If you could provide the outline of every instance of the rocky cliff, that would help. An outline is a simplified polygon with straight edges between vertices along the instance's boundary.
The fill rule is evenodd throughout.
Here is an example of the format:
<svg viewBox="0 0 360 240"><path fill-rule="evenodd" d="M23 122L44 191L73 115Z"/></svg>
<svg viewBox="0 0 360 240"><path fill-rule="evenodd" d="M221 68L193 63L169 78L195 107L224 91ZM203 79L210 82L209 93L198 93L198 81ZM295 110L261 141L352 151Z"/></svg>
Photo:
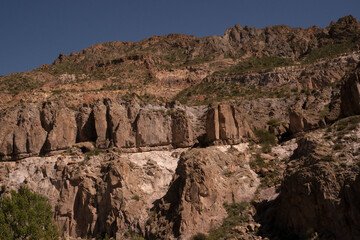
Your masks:
<svg viewBox="0 0 360 240"><path fill-rule="evenodd" d="M359 83L360 55L359 50L360 24L353 16L347 16L323 29L316 27L305 29L275 26L259 29L237 25L227 30L224 35L201 38L179 34L152 37L138 42L114 42L97 44L77 53L61 54L53 63L25 73L16 73L0 77L0 195L26 184L31 190L46 196L54 212L54 217L64 239L112 238L117 239L359 239L358 173L360 93Z"/></svg>

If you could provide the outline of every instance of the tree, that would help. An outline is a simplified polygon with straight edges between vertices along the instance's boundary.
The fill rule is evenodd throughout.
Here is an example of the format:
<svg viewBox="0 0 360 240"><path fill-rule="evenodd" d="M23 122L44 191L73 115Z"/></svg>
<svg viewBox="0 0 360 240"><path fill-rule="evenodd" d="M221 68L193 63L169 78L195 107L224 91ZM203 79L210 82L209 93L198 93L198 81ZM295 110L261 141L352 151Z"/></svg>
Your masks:
<svg viewBox="0 0 360 240"><path fill-rule="evenodd" d="M44 239L58 239L59 235L58 229L53 220L53 213L50 206L47 201L47 198L41 195L31 192L26 186L22 186L18 192L12 190L10 198L4 195L0 196L0 240L23 239L29 239L33 240Z"/></svg>

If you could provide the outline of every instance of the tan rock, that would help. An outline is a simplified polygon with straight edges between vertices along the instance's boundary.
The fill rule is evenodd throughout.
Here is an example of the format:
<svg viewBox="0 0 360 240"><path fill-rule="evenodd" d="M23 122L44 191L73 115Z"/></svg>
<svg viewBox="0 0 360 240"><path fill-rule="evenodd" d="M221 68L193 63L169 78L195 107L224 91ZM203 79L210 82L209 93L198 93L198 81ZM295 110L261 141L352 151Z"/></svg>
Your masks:
<svg viewBox="0 0 360 240"><path fill-rule="evenodd" d="M97 136L95 128L95 123L94 114L93 110L91 106L87 104L84 104L79 110L76 115L76 122L78 131L77 132L77 142L93 141L94 143L96 140Z"/></svg>
<svg viewBox="0 0 360 240"><path fill-rule="evenodd" d="M139 114L136 120L136 143L137 147L156 146L167 145L171 144L172 140L171 122L171 118L172 117L161 111L151 110L140 110Z"/></svg>
<svg viewBox="0 0 360 240"><path fill-rule="evenodd" d="M132 126L131 112L134 112L133 107L127 107L124 105L114 102L116 103L109 103L109 114L108 112L109 118L108 120L110 136L114 146L122 148L136 147L136 143L135 134L136 134ZM128 108L132 108L131 110Z"/></svg>
<svg viewBox="0 0 360 240"><path fill-rule="evenodd" d="M194 143L194 135L192 127L189 119L185 111L179 110L175 110L171 115L172 122L171 126L172 130L172 144L175 148L180 147L188 147L193 145ZM170 111L172 110L167 110Z"/></svg>
<svg viewBox="0 0 360 240"><path fill-rule="evenodd" d="M234 106L227 103L222 103L220 104L214 104L209 107L206 117L206 140L209 142L220 142L228 144L236 144L240 142L243 138L247 138L251 136L252 132L246 120L241 115L238 109Z"/></svg>
<svg viewBox="0 0 360 240"><path fill-rule="evenodd" d="M345 81L341 88L341 112L343 116L347 116L356 115L360 114L360 66L358 66L355 70Z"/></svg>
<svg viewBox="0 0 360 240"><path fill-rule="evenodd" d="M51 103L43 105L42 112L42 118L45 123L45 129L48 129L48 134L45 146L45 151L51 151L65 149L74 145L76 141L77 129L75 118L75 113L71 110L63 106Z"/></svg>
<svg viewBox="0 0 360 240"><path fill-rule="evenodd" d="M223 219L227 214L223 206L224 202L230 203L234 201L238 202L251 199L259 183L248 169L243 166L239 166L238 161L236 156L222 152L212 147L204 149L193 149L187 152L181 157L174 177L166 195L158 201L158 204L155 209L156 213L154 222L150 224L149 235L150 238L172 239L173 238L188 239L193 235L199 232L207 233L210 229L220 225ZM228 166L234 165L237 164L236 170L228 177L224 177L224 169Z"/></svg>
<svg viewBox="0 0 360 240"><path fill-rule="evenodd" d="M99 101L94 105L93 110L94 117L96 136L97 136L96 141L96 145L100 148L106 148L109 146L108 131L107 112L107 108L103 101Z"/></svg>

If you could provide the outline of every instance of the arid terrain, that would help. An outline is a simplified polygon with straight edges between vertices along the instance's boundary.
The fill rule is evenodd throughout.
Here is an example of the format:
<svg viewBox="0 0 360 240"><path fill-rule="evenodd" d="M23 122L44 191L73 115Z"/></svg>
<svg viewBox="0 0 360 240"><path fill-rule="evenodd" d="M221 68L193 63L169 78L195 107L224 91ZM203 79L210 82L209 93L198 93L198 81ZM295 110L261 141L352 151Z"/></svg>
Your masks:
<svg viewBox="0 0 360 240"><path fill-rule="evenodd" d="M77 53L60 54L51 66L46 64L31 71L0 76L0 181L1 195L26 184L33 191L47 197L54 212L54 218L63 239L245 239L360 239L360 53L360 24L353 16L345 16L323 28L313 26L307 29L278 25L261 29L238 25L226 30L224 35L200 38L179 34L156 36L137 42L112 42L96 44Z"/></svg>

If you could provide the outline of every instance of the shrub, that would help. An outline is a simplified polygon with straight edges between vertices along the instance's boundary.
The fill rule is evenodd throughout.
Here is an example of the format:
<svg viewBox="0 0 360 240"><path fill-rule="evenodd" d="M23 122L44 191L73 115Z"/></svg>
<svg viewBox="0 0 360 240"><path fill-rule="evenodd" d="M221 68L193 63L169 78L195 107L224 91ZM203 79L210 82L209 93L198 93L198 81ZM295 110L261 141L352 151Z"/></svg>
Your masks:
<svg viewBox="0 0 360 240"><path fill-rule="evenodd" d="M192 237L191 240L207 240L207 236L203 233L198 233Z"/></svg>
<svg viewBox="0 0 360 240"><path fill-rule="evenodd" d="M0 203L0 239L58 239L59 233L57 228L53 221L53 213L50 206L47 202L46 197L33 193L25 186L19 188L19 192L11 191L11 197L1 196Z"/></svg>
<svg viewBox="0 0 360 240"><path fill-rule="evenodd" d="M252 71L256 71L274 68L277 67L291 66L295 64L292 60L284 58L282 58L274 56L265 56L260 58L254 57L250 58L235 65L225 70L219 71L214 73L214 75L222 76L227 75L241 74L247 72Z"/></svg>
<svg viewBox="0 0 360 240"><path fill-rule="evenodd" d="M267 121L267 124L273 127L278 127L280 124L277 119L269 119L271 120Z"/></svg>
<svg viewBox="0 0 360 240"><path fill-rule="evenodd" d="M320 159L323 161L327 162L331 162L335 161L335 160L332 155L329 154L324 156Z"/></svg>
<svg viewBox="0 0 360 240"><path fill-rule="evenodd" d="M258 139L260 144L262 145L262 148L264 152L270 152L271 150L271 146L275 145L276 143L276 136L273 134L263 129L259 129L255 131L255 134Z"/></svg>
<svg viewBox="0 0 360 240"><path fill-rule="evenodd" d="M232 228L238 225L247 220L249 216L247 211L249 204L248 202L237 202L239 203L235 203L227 204L229 203L224 203L224 207L226 210L228 215L224 220L221 226L217 228L210 232L206 239L210 240L225 239L230 238L234 236L234 233L232 232Z"/></svg>

